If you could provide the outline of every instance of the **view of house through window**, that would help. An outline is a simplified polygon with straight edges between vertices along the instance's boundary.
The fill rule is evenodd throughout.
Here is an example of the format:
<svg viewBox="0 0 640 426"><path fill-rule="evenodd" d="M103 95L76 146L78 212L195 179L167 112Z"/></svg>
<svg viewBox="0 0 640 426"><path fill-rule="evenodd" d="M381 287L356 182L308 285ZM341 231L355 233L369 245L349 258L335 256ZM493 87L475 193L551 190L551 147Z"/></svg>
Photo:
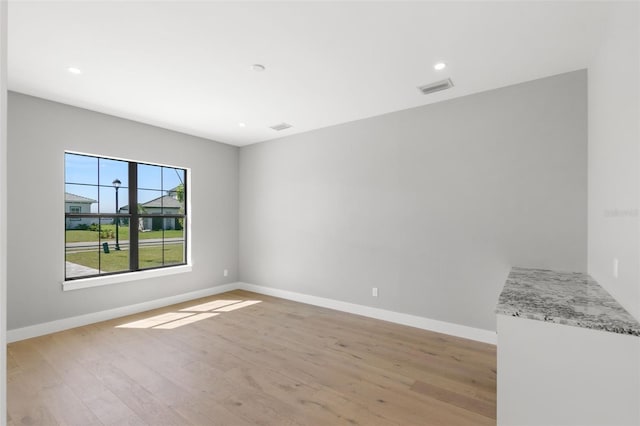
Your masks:
<svg viewBox="0 0 640 426"><path fill-rule="evenodd" d="M65 153L65 280L178 265L186 263L186 169L70 153Z"/></svg>

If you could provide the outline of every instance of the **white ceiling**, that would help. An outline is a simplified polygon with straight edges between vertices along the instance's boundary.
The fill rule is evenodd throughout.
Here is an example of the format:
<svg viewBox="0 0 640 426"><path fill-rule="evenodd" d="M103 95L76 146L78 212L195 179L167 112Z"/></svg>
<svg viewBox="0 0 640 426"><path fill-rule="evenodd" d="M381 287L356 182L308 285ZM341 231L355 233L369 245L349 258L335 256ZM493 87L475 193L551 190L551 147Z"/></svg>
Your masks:
<svg viewBox="0 0 640 426"><path fill-rule="evenodd" d="M607 5L600 2L371 2L298 2L294 3L248 2L53 2L10 1L9 8L9 89L240 146L417 106L586 67L595 45ZM455 88L425 97L415 87L451 76ZM268 127L285 121L295 127L277 133ZM266 71L259 73L249 70L252 63L265 64ZM442 59L449 67L437 73L432 65ZM66 70L72 66L84 71L75 76Z"/></svg>

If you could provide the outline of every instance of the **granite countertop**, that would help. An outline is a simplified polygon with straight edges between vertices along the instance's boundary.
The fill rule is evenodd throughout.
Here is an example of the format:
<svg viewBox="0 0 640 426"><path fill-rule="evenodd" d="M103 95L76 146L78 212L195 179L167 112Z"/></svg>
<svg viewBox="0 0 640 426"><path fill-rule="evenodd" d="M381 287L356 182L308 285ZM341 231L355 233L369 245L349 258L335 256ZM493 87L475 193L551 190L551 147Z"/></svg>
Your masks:
<svg viewBox="0 0 640 426"><path fill-rule="evenodd" d="M636 320L605 290L587 274L537 269L530 269L513 267L509 274L496 309L497 314L513 316L617 333L640 336L640 323Z"/></svg>

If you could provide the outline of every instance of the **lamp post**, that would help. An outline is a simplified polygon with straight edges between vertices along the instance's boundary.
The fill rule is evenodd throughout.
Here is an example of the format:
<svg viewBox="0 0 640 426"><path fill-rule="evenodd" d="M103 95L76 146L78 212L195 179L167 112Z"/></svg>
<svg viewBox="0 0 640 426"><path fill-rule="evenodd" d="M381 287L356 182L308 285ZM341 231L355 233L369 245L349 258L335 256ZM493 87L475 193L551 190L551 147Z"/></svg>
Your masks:
<svg viewBox="0 0 640 426"><path fill-rule="evenodd" d="M121 181L120 180L116 178L112 183L115 189L115 209L117 215L118 213L118 190L121 185ZM115 248L116 252L120 250L119 243L119 217L116 216L116 221L115 219L116 227L115 237L116 239Z"/></svg>

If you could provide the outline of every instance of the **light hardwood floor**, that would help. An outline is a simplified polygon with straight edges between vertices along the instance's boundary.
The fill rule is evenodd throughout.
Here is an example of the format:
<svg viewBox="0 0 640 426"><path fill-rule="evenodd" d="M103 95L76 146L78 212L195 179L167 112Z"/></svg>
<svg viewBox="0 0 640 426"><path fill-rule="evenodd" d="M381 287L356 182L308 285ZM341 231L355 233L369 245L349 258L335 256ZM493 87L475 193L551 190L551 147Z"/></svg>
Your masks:
<svg viewBox="0 0 640 426"><path fill-rule="evenodd" d="M8 420L10 425L249 425L485 425L495 424L496 402L496 355L495 346L243 291L235 291L148 312L10 344L8 348Z"/></svg>

